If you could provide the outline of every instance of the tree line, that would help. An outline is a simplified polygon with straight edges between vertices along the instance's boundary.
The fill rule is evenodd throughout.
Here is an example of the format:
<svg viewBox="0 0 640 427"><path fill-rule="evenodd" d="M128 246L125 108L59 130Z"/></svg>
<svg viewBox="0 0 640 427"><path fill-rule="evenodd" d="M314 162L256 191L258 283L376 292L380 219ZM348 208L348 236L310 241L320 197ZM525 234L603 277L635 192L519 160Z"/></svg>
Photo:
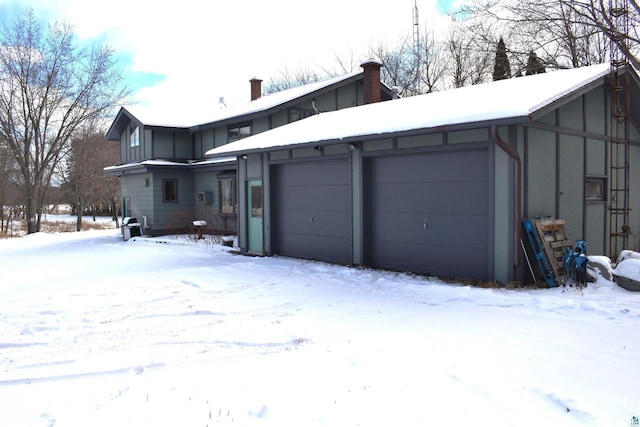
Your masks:
<svg viewBox="0 0 640 427"><path fill-rule="evenodd" d="M640 40L638 33L640 8L637 0L545 0L534 2L527 0L473 0L449 15L448 25L436 28L428 23L423 23L419 32L409 31L394 42L384 41L368 47L367 55L382 61L381 78L387 85L397 87L404 97L482 83L496 79L516 77L550 70L579 67L609 62L613 53L625 58L635 69L640 69L638 55ZM359 56L352 53L346 56L336 55L334 66L320 67L324 76L308 68L295 71L285 70L267 82L266 91L270 93L355 70L360 65L352 59Z"/></svg>

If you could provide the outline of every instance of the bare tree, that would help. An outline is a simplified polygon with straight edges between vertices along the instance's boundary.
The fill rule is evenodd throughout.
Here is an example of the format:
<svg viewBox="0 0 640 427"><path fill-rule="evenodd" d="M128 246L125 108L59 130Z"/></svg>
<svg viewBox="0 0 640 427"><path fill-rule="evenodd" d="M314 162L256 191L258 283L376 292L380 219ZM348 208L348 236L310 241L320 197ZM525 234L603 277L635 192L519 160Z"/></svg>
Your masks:
<svg viewBox="0 0 640 427"><path fill-rule="evenodd" d="M71 140L82 125L107 115L115 104L129 93L122 83L121 71L116 68L113 51L108 47L100 45L85 47L75 45L73 29L69 24L56 22L45 29L30 8L10 26L4 26L0 35L0 138L5 141L12 157L18 165L28 224L28 234L39 231L44 198L55 170L55 165L66 155Z"/></svg>
<svg viewBox="0 0 640 427"><path fill-rule="evenodd" d="M450 29L447 39L447 48L449 56L449 72L452 86L457 88L460 87L482 83L490 79L493 62L493 57L495 53L495 43L490 43L489 39L483 38L475 38L459 23L454 23Z"/></svg>
<svg viewBox="0 0 640 427"><path fill-rule="evenodd" d="M425 30L419 37L416 55L419 67L417 73L421 89L421 93L430 93L439 90L443 88L447 67L444 45L442 41L436 39L433 29L429 29L428 25L425 25Z"/></svg>
<svg viewBox="0 0 640 427"><path fill-rule="evenodd" d="M268 82L265 86L265 93L268 94L274 93L315 82L322 80L323 77L314 71L309 69L299 69L292 71L286 68L279 72L279 76L275 78L270 78Z"/></svg>
<svg viewBox="0 0 640 427"><path fill-rule="evenodd" d="M117 200L119 200L119 182L117 177L112 177L106 174L104 167L118 162L119 153L119 141L107 141L104 136L105 132L97 127L92 125L83 128L79 136L72 139L70 152L65 160L62 173L64 181L62 186L66 198L76 211L77 215L76 231L82 230L83 215L88 208L93 207L95 216L95 206L112 206L117 211ZM113 216L117 218L117 212Z"/></svg>
<svg viewBox="0 0 640 427"><path fill-rule="evenodd" d="M638 48L639 42L637 30L640 22L637 0L628 0L631 6L625 14L629 28L618 28L620 20L618 14L612 6L615 1L603 0L545 0L537 2L531 2L527 0L499 0L493 1L477 0L461 10L459 15L469 20L477 21L499 26L503 35L509 39L513 53L523 65L529 53L533 49L547 68L566 68L583 66L606 62L609 58L610 47L611 43L617 45L625 54L633 65L638 67ZM481 33L476 32L475 37L481 37Z"/></svg>
<svg viewBox="0 0 640 427"><path fill-rule="evenodd" d="M418 58L409 37L405 37L396 44L390 46L386 43L382 42L376 46L370 48L369 57L376 58L385 66L381 69L381 80L391 87L397 87L403 96L412 96L420 93L418 74Z"/></svg>

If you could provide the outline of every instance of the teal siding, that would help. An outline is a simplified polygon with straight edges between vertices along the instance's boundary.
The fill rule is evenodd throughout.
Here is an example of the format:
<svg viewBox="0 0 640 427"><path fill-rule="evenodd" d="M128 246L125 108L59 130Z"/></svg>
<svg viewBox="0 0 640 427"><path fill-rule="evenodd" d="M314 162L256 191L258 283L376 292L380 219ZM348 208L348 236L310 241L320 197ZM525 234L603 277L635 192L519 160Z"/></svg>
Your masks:
<svg viewBox="0 0 640 427"><path fill-rule="evenodd" d="M163 132L155 131L153 134L154 138L153 139L154 146L153 157L151 158L162 159L169 159L173 158L173 134L168 132Z"/></svg>
<svg viewBox="0 0 640 427"><path fill-rule="evenodd" d="M175 133L175 150L173 158L184 160L194 159L193 146L193 140L190 134L186 133Z"/></svg>
<svg viewBox="0 0 640 427"><path fill-rule="evenodd" d="M559 204L558 217L566 220L566 230L569 237L574 240L584 238L583 233L584 183L584 138L568 135L559 134L559 164L562 166L558 168L558 202Z"/></svg>
<svg viewBox="0 0 640 427"><path fill-rule="evenodd" d="M352 84L337 89L337 108L340 109L347 108L355 106L359 104L358 99L358 92L356 84Z"/></svg>
<svg viewBox="0 0 640 427"><path fill-rule="evenodd" d="M534 218L549 216L555 217L556 213L556 133L537 129L527 129L528 133L526 173L526 185L527 203L528 211L523 213L525 217Z"/></svg>
<svg viewBox="0 0 640 427"><path fill-rule="evenodd" d="M147 216L147 225L151 227L153 226L152 222L154 213L153 192L153 174L149 173L143 173L145 174L125 175L121 177L121 186L122 198L129 200L130 217L136 217L141 224L143 223L143 218ZM148 181L149 186L146 185Z"/></svg>
<svg viewBox="0 0 640 427"><path fill-rule="evenodd" d="M172 171L156 172L153 175L153 204L155 208L153 217L154 223L152 228L156 231L164 231L171 232L184 230L185 227L189 227L194 219L194 214L193 210L195 197L193 178L189 172ZM163 179L177 179L178 185L178 201L170 203L163 202Z"/></svg>

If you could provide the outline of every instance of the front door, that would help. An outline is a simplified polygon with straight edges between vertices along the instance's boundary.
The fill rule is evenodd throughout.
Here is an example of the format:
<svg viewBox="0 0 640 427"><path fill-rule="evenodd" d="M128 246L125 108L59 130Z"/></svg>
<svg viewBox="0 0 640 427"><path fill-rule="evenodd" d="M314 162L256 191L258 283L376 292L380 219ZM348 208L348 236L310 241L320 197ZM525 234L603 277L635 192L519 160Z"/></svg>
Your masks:
<svg viewBox="0 0 640 427"><path fill-rule="evenodd" d="M249 252L259 253L263 253L263 215L262 180L253 180L248 182L248 248Z"/></svg>

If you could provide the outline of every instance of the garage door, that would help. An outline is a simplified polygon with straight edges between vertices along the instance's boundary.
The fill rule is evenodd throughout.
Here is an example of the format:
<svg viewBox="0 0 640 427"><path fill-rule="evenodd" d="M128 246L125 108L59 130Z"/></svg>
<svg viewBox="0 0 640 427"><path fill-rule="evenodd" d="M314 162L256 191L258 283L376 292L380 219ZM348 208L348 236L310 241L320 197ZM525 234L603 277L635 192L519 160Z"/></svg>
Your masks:
<svg viewBox="0 0 640 427"><path fill-rule="evenodd" d="M280 255L345 264L351 264L351 213L349 168L346 160L320 162L288 164L273 166L273 187L272 192L274 217L272 221L274 228L272 232L273 252Z"/></svg>
<svg viewBox="0 0 640 427"><path fill-rule="evenodd" d="M369 246L368 263L373 266L450 277L467 277L477 279L488 279L490 274L489 239L490 235L489 216L490 206L488 170L488 149L442 152L417 155L373 158L369 159Z"/></svg>

